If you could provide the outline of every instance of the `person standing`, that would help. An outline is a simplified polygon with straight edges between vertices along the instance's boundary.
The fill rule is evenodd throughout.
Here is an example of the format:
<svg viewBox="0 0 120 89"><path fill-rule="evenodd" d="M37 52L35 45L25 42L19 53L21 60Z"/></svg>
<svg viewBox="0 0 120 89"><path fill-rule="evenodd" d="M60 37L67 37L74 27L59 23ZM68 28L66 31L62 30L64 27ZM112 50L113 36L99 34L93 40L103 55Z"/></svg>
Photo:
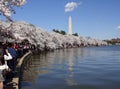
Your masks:
<svg viewBox="0 0 120 89"><path fill-rule="evenodd" d="M4 76L3 75L3 70L6 69L8 70L9 67L5 64L4 56L0 54L0 89L3 89L3 83L5 80Z"/></svg>
<svg viewBox="0 0 120 89"><path fill-rule="evenodd" d="M2 68L1 68L3 64L2 62L3 60L3 51L2 46L2 42L0 42L0 89L3 89L3 84L4 78L2 74Z"/></svg>
<svg viewBox="0 0 120 89"><path fill-rule="evenodd" d="M12 43L8 43L8 48L7 49L11 56L12 56L12 60L9 60L8 66L9 66L13 73L14 72L15 72L16 63L17 59L17 55L16 51L13 47Z"/></svg>

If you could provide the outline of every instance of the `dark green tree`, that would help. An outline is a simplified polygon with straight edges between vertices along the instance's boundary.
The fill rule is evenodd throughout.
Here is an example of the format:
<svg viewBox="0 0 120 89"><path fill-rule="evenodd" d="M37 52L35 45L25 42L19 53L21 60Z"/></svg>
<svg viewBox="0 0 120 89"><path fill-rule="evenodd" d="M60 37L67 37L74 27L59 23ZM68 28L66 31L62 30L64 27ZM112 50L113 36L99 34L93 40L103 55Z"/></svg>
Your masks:
<svg viewBox="0 0 120 89"><path fill-rule="evenodd" d="M63 35L66 35L66 32L62 30L59 32Z"/></svg>
<svg viewBox="0 0 120 89"><path fill-rule="evenodd" d="M78 33L75 33L71 35L78 36Z"/></svg>
<svg viewBox="0 0 120 89"><path fill-rule="evenodd" d="M59 30L53 29L54 32L59 33L60 33Z"/></svg>
<svg viewBox="0 0 120 89"><path fill-rule="evenodd" d="M62 30L60 31L55 29L51 30L53 31L60 34L65 35L66 35L66 32Z"/></svg>

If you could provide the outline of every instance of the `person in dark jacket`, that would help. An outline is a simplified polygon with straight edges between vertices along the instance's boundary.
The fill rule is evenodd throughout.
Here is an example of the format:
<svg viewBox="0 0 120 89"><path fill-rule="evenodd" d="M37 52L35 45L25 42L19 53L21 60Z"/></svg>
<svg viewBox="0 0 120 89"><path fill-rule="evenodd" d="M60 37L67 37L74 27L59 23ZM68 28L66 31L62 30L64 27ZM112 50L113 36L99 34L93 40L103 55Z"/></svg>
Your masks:
<svg viewBox="0 0 120 89"><path fill-rule="evenodd" d="M10 68L10 70L11 68L14 73L16 65L17 55L15 48L14 50L12 43L8 43L8 48L7 49L10 54L11 54L12 58L12 60L9 60L8 65Z"/></svg>

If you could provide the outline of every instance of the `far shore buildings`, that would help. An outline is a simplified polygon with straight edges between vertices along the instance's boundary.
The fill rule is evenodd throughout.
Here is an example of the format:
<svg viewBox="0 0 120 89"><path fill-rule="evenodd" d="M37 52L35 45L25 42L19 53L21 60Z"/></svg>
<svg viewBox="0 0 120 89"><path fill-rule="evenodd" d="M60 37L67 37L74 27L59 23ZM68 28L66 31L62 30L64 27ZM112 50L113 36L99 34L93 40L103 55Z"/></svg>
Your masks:
<svg viewBox="0 0 120 89"><path fill-rule="evenodd" d="M72 35L72 18L73 17L69 16L68 25L68 35Z"/></svg>

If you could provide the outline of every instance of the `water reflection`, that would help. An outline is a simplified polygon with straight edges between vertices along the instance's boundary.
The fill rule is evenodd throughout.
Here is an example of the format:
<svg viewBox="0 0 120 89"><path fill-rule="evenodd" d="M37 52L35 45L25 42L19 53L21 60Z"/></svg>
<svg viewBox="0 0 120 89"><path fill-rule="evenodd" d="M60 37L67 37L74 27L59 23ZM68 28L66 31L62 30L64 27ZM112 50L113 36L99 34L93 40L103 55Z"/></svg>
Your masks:
<svg viewBox="0 0 120 89"><path fill-rule="evenodd" d="M69 70L68 77L64 80L66 80L67 85L72 86L77 84L75 80L74 79L74 75L73 68L74 64L73 59L74 51L72 50L71 49L70 54L68 58L68 72ZM76 50L75 54L77 55L78 53ZM76 56L75 55L75 57L76 57Z"/></svg>
<svg viewBox="0 0 120 89"><path fill-rule="evenodd" d="M31 86L35 85L36 81L36 79L40 76L44 75L49 74L49 75L54 73L56 77L59 77L64 79L62 80L67 82L65 83L69 86L77 85L77 83L74 78L74 69L73 67L78 65L79 67L79 63L81 63L86 55L91 55L91 54L90 50L85 50L85 48L77 49L78 48L74 49L71 49L57 50L53 52L49 52L45 54L36 55L31 58L32 59L28 61L28 65L24 68L28 68L26 69L25 70L23 76L23 81L27 81L25 80L32 82L29 84L33 84ZM27 77L25 76L26 74L27 76ZM64 74L61 74L62 73Z"/></svg>

